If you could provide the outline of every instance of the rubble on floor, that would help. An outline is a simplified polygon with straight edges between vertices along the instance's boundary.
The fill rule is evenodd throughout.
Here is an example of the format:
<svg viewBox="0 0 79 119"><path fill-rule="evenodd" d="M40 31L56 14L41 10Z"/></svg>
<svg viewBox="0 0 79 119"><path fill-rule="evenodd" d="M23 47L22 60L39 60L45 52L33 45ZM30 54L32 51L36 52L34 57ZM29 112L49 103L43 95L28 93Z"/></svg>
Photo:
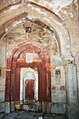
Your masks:
<svg viewBox="0 0 79 119"><path fill-rule="evenodd" d="M8 114L2 113L0 113L0 119L67 119L66 115L61 115L51 114L47 114L46 112L46 114L35 112L23 111L19 111L17 112L13 112Z"/></svg>

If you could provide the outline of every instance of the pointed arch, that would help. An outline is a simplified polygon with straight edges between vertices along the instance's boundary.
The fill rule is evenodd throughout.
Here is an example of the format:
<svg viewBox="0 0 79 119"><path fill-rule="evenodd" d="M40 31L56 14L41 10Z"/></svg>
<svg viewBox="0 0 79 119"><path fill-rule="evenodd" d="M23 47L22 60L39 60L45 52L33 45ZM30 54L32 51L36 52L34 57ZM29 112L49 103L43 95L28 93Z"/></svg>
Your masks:
<svg viewBox="0 0 79 119"><path fill-rule="evenodd" d="M23 67L38 68L38 85L39 83L38 88L38 99L40 102L43 101L51 101L51 79L50 64L50 56L48 50L47 53L47 57L43 57L44 53L46 54L46 51L44 52L41 51L41 49L31 44L23 44L19 46L15 49L14 50L12 55L7 61L7 69L6 78L7 76L6 80L6 84L5 97L5 101L8 102L15 101L13 102L20 101L20 68ZM22 60L19 64L17 61L18 57L19 59L20 53L21 55L24 51L28 52L28 50L33 51L35 51L38 55L41 60L40 61L42 62L36 62L28 63L24 61L22 63Z"/></svg>

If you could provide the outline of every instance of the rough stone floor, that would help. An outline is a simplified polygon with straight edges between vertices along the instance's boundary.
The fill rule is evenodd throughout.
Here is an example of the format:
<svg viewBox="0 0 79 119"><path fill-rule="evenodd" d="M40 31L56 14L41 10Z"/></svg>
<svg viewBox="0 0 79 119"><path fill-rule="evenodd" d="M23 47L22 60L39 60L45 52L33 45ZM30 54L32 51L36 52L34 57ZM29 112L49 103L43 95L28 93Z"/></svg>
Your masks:
<svg viewBox="0 0 79 119"><path fill-rule="evenodd" d="M22 111L20 112L15 112L7 114L3 113L0 113L0 119L66 119L68 118L64 115L59 115L51 114L47 114L43 115L42 113L30 112Z"/></svg>

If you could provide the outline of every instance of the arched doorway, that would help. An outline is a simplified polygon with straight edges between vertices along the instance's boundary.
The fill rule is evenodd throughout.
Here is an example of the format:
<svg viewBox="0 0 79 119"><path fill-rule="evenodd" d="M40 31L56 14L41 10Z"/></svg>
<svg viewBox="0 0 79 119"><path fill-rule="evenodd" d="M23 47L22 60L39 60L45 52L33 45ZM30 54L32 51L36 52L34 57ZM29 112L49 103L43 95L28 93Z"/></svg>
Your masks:
<svg viewBox="0 0 79 119"><path fill-rule="evenodd" d="M26 102L24 101L29 100L38 100L38 71L36 71L33 69L29 67L30 68L21 68L20 75L20 83L21 81L20 86L20 101Z"/></svg>
<svg viewBox="0 0 79 119"><path fill-rule="evenodd" d="M33 79L27 80L29 79L25 80L24 85L25 83L25 88L24 86L25 92L25 101L28 100L33 100L34 98L34 80Z"/></svg>
<svg viewBox="0 0 79 119"><path fill-rule="evenodd" d="M33 45L27 44L22 44L22 46L20 46L16 49L15 49L13 54L10 58L10 59L7 60L7 70L6 85L5 98L6 102L9 102L11 107L11 103L13 100L14 104L14 105L21 104L20 95L20 83L21 85L20 76L21 68L29 68L29 67L33 69L37 69L38 73L38 100L39 102L46 101L50 102L51 100L51 79L50 62L50 56L48 52L49 51L42 52L41 49ZM32 97L29 93L30 98L34 99L33 98L33 94ZM27 80L25 80L27 78L24 78L25 81L27 84ZM34 86L33 82L34 84L33 80L31 81ZM30 86L31 84L29 80L29 84ZM24 89L24 90L28 90L26 89L28 88ZM27 87L29 88L31 86ZM27 97L28 96L24 97L27 98ZM33 91L32 94L34 93Z"/></svg>

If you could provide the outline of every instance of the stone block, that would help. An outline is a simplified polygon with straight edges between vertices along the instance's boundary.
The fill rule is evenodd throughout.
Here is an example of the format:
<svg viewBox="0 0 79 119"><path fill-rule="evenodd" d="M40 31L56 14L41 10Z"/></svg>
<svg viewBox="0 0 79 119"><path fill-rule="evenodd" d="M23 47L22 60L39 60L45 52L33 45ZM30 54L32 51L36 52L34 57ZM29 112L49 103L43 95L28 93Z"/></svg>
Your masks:
<svg viewBox="0 0 79 119"><path fill-rule="evenodd" d="M65 114L66 108L66 104L64 103L54 103L56 104L52 104L51 107L51 113L61 114Z"/></svg>
<svg viewBox="0 0 79 119"><path fill-rule="evenodd" d="M5 102L5 113L10 113L10 102Z"/></svg>
<svg viewBox="0 0 79 119"><path fill-rule="evenodd" d="M0 112L4 112L4 103L0 103Z"/></svg>
<svg viewBox="0 0 79 119"><path fill-rule="evenodd" d="M5 92L4 91L0 91L0 102L3 102L5 97ZM1 88L3 86L1 85L0 85Z"/></svg>
<svg viewBox="0 0 79 119"><path fill-rule="evenodd" d="M73 103L70 103L70 105L67 105L68 117L68 119L78 119L78 108L77 104Z"/></svg>
<svg viewBox="0 0 79 119"><path fill-rule="evenodd" d="M29 106L27 105L23 105L23 109L27 111L29 110Z"/></svg>
<svg viewBox="0 0 79 119"><path fill-rule="evenodd" d="M57 102L66 102L66 94L65 90L58 90L60 91L56 90L58 91L52 92L52 102L56 103Z"/></svg>

